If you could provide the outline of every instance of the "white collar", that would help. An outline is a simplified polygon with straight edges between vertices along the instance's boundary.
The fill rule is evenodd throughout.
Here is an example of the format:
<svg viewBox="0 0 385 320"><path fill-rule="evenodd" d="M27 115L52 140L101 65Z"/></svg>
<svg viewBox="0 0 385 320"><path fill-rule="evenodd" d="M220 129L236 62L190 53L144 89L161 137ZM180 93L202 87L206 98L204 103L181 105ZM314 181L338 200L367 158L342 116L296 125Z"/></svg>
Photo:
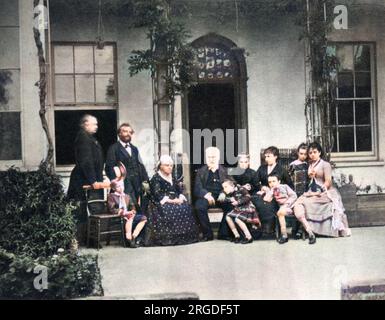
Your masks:
<svg viewBox="0 0 385 320"><path fill-rule="evenodd" d="M172 174L168 175L170 176L165 176L159 169L157 173L161 176L160 177L168 182L172 185L173 185L173 183Z"/></svg>
<svg viewBox="0 0 385 320"><path fill-rule="evenodd" d="M214 165L216 166L210 168L209 166L208 169L208 170L213 172L214 174L219 168L219 163L218 165Z"/></svg>
<svg viewBox="0 0 385 320"><path fill-rule="evenodd" d="M129 142L126 143L119 139L120 144L121 144L125 149L127 144L127 148L130 147L131 149L131 143Z"/></svg>

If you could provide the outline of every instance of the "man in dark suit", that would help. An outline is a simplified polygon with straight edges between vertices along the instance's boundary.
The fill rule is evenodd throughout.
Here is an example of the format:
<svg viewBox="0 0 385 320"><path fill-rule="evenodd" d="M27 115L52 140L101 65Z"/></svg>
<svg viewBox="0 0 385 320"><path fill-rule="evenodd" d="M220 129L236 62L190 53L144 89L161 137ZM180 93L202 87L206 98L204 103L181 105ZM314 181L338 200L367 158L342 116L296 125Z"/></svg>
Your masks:
<svg viewBox="0 0 385 320"><path fill-rule="evenodd" d="M149 178L145 168L141 160L138 148L134 146L131 142L134 131L129 123L124 123L119 126L117 133L119 138L117 142L110 146L107 155L106 164L106 168L105 168L107 176L112 180L116 178L115 172L113 168L118 165L118 162L122 162L126 168L127 173L124 181L125 189L125 193L129 194L138 202L139 200L142 211L145 211L147 204L143 191L148 185Z"/></svg>
<svg viewBox="0 0 385 320"><path fill-rule="evenodd" d="M95 188L98 188L99 184L103 182L103 169L104 163L102 147L94 136L98 128L98 121L94 116L87 114L81 118L80 125L81 128L78 133L74 142L75 154L75 166L71 173L69 186L67 195L69 199L80 201L85 200L85 195L83 189L83 185L91 185Z"/></svg>
<svg viewBox="0 0 385 320"><path fill-rule="evenodd" d="M219 239L227 239L230 235L230 231L226 222L225 216L228 211L232 209L227 205L218 201L218 197L222 191L222 183L228 177L226 169L219 164L220 156L220 150L215 147L210 147L205 150L206 164L198 170L195 182L194 191L194 195L196 198L195 206L203 235L203 241L208 241L213 240L213 234L208 215L208 211L209 207L221 207L224 213L219 229L218 236Z"/></svg>

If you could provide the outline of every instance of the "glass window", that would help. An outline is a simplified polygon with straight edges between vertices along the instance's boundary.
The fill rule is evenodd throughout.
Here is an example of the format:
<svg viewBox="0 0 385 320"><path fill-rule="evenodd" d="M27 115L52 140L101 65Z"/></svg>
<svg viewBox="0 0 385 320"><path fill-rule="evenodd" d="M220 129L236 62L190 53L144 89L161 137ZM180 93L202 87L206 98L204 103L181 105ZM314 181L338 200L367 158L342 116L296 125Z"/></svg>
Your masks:
<svg viewBox="0 0 385 320"><path fill-rule="evenodd" d="M0 160L19 160L22 158L21 145L21 135L20 116L20 112L0 112Z"/></svg>
<svg viewBox="0 0 385 320"><path fill-rule="evenodd" d="M332 149L333 152L365 152L372 151L373 147L373 110L374 106L373 87L373 76L372 67L373 45L369 44L337 44L327 49L328 55L335 55L339 63L339 70L337 73L337 100L335 106L330 109L332 129L332 139L334 143Z"/></svg>
<svg viewBox="0 0 385 320"><path fill-rule="evenodd" d="M55 72L58 73L72 74L74 72L73 55L73 46L56 46L54 52Z"/></svg>
<svg viewBox="0 0 385 320"><path fill-rule="evenodd" d="M89 105L104 104L108 105L117 103L116 89L115 60L115 51L113 45L105 45L103 49L97 49L94 45L88 44L60 45L54 45L55 94L55 103L62 105L70 104L72 105L85 104Z"/></svg>
<svg viewBox="0 0 385 320"><path fill-rule="evenodd" d="M98 120L98 131L96 136L102 147L105 154L109 146L116 141L117 111L117 82L115 52L115 46L107 43L102 50L92 44L86 43L63 44L54 45L55 101L55 152L57 165L71 165L75 164L74 153L74 141L79 128L79 121L84 114L94 115Z"/></svg>
<svg viewBox="0 0 385 320"><path fill-rule="evenodd" d="M20 70L0 70L0 111L20 111Z"/></svg>
<svg viewBox="0 0 385 320"><path fill-rule="evenodd" d="M21 143L20 104L20 70L0 70L0 160L20 160L22 157Z"/></svg>

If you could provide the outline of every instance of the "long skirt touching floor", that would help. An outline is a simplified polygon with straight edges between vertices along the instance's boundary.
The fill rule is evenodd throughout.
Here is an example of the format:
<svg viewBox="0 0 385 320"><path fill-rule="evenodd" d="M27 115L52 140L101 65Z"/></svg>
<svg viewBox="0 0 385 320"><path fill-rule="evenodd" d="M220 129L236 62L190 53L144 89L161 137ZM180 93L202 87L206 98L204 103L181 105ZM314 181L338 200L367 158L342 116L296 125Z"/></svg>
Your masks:
<svg viewBox="0 0 385 320"><path fill-rule="evenodd" d="M344 211L344 209L339 192L333 188L323 193L319 196L306 197L302 196L298 199L295 205L295 213L297 217L304 214L313 232L319 235L334 237L345 236L350 236L351 234L348 224L347 217Z"/></svg>
<svg viewBox="0 0 385 320"><path fill-rule="evenodd" d="M156 205L150 204L148 212L149 212L148 223L146 238L146 246L159 246L180 245L193 243L199 241L199 229L196 221L193 215L192 210L190 205L186 203L179 205L167 203L163 205Z"/></svg>

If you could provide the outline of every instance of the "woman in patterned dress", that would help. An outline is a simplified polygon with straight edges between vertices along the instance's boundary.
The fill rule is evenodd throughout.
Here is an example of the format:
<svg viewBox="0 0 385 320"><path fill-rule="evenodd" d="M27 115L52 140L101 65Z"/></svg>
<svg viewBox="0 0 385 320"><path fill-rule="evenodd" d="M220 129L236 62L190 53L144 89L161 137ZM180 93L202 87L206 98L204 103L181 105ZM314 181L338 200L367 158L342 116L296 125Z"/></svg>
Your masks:
<svg viewBox="0 0 385 320"><path fill-rule="evenodd" d="M199 241L199 229L192 212L192 209L184 195L182 194L181 189L177 181L172 177L173 163L171 157L167 155L163 155L160 159L157 172L150 181L152 204L149 211L149 237L146 244L151 246L164 245L178 245L194 243Z"/></svg>

